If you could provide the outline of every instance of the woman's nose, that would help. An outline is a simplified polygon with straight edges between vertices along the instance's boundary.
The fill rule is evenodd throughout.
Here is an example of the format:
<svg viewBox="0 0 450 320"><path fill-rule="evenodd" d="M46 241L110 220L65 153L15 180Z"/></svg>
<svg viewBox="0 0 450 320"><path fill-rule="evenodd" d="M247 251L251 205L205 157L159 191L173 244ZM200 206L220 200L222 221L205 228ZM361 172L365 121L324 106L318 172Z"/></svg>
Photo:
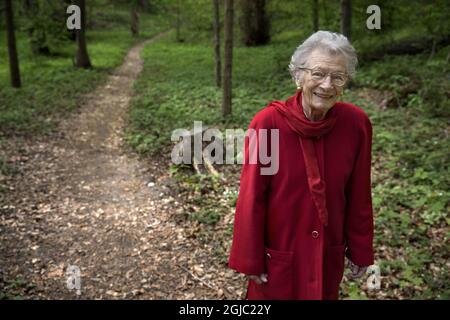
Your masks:
<svg viewBox="0 0 450 320"><path fill-rule="evenodd" d="M321 81L320 86L320 87L325 88L331 88L333 87L331 79L331 77L332 76L328 75Z"/></svg>

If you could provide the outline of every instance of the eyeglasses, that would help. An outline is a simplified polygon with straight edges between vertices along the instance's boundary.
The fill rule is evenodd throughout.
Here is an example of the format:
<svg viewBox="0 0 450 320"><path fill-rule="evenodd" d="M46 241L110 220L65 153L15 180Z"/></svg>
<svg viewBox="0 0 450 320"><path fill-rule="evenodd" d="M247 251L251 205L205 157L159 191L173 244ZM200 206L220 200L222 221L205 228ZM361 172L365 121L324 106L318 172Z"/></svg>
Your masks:
<svg viewBox="0 0 450 320"><path fill-rule="evenodd" d="M317 82L320 82L325 80L328 75L330 75L331 83L334 85L339 87L344 86L348 78L347 74L340 72L326 72L319 68L310 69L310 68L299 67L298 69L310 71L312 79Z"/></svg>

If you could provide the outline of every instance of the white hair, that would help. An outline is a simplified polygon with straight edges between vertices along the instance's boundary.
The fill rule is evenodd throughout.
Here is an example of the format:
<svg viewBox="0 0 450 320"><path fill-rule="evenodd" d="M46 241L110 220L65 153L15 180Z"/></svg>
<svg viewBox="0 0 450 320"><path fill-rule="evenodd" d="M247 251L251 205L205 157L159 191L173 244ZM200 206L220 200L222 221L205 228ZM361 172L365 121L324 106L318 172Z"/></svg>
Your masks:
<svg viewBox="0 0 450 320"><path fill-rule="evenodd" d="M358 62L356 52L354 48L346 37L341 34L328 31L317 31L308 38L301 44L297 48L292 56L289 66L289 71L292 77L295 82L302 81L302 77L303 73L297 68L301 67L305 67L306 64L312 51L316 49L322 49L331 54L342 54L346 61L346 71L350 78L354 77L356 73L356 66Z"/></svg>

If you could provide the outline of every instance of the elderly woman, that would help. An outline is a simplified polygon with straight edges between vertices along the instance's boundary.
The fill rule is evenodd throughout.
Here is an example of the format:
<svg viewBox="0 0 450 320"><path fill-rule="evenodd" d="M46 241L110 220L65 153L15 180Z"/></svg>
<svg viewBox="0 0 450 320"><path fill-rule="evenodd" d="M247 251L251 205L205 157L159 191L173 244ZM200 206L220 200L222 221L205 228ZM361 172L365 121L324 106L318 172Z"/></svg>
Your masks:
<svg viewBox="0 0 450 320"><path fill-rule="evenodd" d="M229 259L229 267L249 276L246 299L337 299L339 295L339 285L344 273L345 255L348 259L352 277L360 277L373 262L373 220L370 177L372 128L367 115L358 107L349 103L337 101L342 94L345 84L354 76L357 59L355 51L344 35L318 30L297 48L292 57L289 69L298 89L296 94L285 101L274 101L255 115L249 127L257 132L264 128L270 134L278 130L278 148L274 148L272 140L258 138L256 146L279 152L279 170L273 175L263 175L260 169L264 167L263 161L249 161L249 156L255 153L246 137L245 160L242 168L240 190L236 208L233 242Z"/></svg>

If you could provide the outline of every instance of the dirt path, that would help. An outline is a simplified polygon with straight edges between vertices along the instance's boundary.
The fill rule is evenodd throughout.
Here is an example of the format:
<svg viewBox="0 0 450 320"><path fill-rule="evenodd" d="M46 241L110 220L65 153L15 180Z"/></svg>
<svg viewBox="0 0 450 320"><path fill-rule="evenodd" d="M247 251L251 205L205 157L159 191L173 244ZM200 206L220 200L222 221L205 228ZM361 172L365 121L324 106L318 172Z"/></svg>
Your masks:
<svg viewBox="0 0 450 320"><path fill-rule="evenodd" d="M235 288L243 282L230 271L209 261L208 252L202 250L189 232L171 218L171 214L180 209L178 204L168 193L161 181L165 179L163 165L156 160L144 165L123 144L122 133L133 84L143 67L139 52L147 42L132 48L121 65L109 78L106 83L85 97L79 112L62 122L57 135L49 139L39 139L23 146L15 157L20 166L18 177L10 184L10 191L14 196L7 206L0 208L0 291L26 298L69 298L98 299L115 298L174 299L235 298L242 296L242 291L229 286L225 278L233 279ZM70 265L80 269L81 291L79 295L67 287L67 269Z"/></svg>

